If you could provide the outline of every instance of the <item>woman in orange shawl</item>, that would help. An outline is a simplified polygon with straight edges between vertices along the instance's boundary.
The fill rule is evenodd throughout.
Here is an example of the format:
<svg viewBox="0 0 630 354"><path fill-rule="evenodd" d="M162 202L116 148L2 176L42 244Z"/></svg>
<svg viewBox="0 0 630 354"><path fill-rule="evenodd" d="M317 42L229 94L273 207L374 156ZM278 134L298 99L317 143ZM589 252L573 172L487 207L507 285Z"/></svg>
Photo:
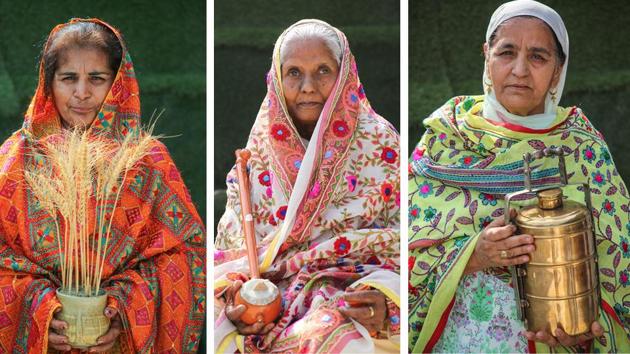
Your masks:
<svg viewBox="0 0 630 354"><path fill-rule="evenodd" d="M54 226L56 215L51 215L43 209L24 179L24 171L32 168L41 143L69 129L86 129L91 136L119 141L129 134L145 135L140 126L140 109L139 90L130 56L118 31L109 25L97 19L74 19L53 29L43 49L37 90L26 113L23 126L1 145L0 153L0 352L45 352L50 348L64 351L71 349L63 332L65 323L52 317L61 307L55 292L61 283L58 239ZM119 199L113 214L111 238L106 249L101 285L108 292L108 304L104 314L112 320L109 331L99 339L94 351L106 351L114 347L125 353L165 352L172 353L196 353L204 318L205 302L205 230L185 185L165 146L153 138L147 155L136 162L123 181ZM114 209L114 202L109 200L108 208Z"/></svg>

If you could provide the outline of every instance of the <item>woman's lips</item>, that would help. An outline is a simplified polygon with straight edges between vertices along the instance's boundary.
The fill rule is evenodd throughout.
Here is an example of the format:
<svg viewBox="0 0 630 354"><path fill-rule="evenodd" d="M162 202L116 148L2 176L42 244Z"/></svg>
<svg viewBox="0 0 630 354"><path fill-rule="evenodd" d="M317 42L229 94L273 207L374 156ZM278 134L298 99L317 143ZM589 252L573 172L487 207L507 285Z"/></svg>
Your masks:
<svg viewBox="0 0 630 354"><path fill-rule="evenodd" d="M506 88L509 88L519 90L529 90L530 88L529 86L525 85L507 85Z"/></svg>
<svg viewBox="0 0 630 354"><path fill-rule="evenodd" d="M70 107L70 110L78 114L86 114L91 112L94 110L90 107L88 108L80 107Z"/></svg>
<svg viewBox="0 0 630 354"><path fill-rule="evenodd" d="M302 102L297 104L299 108L306 109L313 109L318 108L322 106L322 103L318 102Z"/></svg>

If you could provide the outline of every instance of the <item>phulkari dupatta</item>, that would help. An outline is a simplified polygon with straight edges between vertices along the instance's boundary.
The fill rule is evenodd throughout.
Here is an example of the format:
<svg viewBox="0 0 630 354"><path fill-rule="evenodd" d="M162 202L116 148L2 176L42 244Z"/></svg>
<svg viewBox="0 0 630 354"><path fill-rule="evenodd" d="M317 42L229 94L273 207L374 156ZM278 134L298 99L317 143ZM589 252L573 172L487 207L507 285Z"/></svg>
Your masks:
<svg viewBox="0 0 630 354"><path fill-rule="evenodd" d="M628 190L618 173L603 137L592 125L578 107L560 108L551 129L538 130L490 121L482 117L483 96L462 96L453 98L424 121L426 131L412 154L409 166L409 269L409 350L415 352L429 352L439 340L454 303L456 290L480 232L493 218L501 217L503 212L503 198L506 193L524 189L522 154L550 147L561 147L567 157L567 175L570 183L590 181L599 264L602 301L599 320L606 332L602 338L594 340L592 350L611 352L630 352L630 268L630 214ZM536 161L531 184L539 186L559 183L557 159ZM582 191L565 188L564 193L569 199L584 201ZM511 282L508 269L499 268L488 271L507 282ZM529 342L529 352L549 352L550 348L544 344ZM530 197L516 204L529 205L534 201ZM560 347L554 350L571 352L577 349Z"/></svg>
<svg viewBox="0 0 630 354"><path fill-rule="evenodd" d="M290 26L276 42L271 69L267 76L267 92L247 142L247 148L253 153L249 163L251 197L262 272L281 288L284 311L273 330L265 336L240 336L223 312L225 302L222 295L232 280L245 278L248 271L242 233L238 185L234 169L227 175L228 199L226 211L219 224L215 248L215 352L257 351L270 352L373 352L376 345L363 326L342 316L338 309L338 299L348 286L366 285L381 290L389 300L389 326L394 339L399 327L399 209L398 134L390 124L372 110L359 80L355 62L344 34L336 29L343 52L338 78L320 116L310 142L304 145L287 111L282 89L279 48ZM305 20L292 25L297 26L311 20Z"/></svg>
<svg viewBox="0 0 630 354"><path fill-rule="evenodd" d="M156 139L148 156L138 161L123 183L119 204L112 217L112 237L107 248L102 283L109 295L108 305L118 308L125 326L117 342L122 353L196 353L203 325L205 308L205 231L186 187L165 146ZM0 146L0 330L0 352L38 353L47 351L48 328L54 311L61 306L54 292L60 284L60 266L53 218L41 208L24 180L24 168L37 162L38 142L61 132L61 123L52 98L44 93L44 71L40 64L39 84L26 114L23 126ZM141 134L139 90L130 56L123 45L123 56L113 84L98 114L89 129L92 134L119 140L127 134ZM88 21L97 23L109 29L122 41L118 31L99 19L74 19L69 22ZM68 24L60 24L52 30L49 39L61 28Z"/></svg>

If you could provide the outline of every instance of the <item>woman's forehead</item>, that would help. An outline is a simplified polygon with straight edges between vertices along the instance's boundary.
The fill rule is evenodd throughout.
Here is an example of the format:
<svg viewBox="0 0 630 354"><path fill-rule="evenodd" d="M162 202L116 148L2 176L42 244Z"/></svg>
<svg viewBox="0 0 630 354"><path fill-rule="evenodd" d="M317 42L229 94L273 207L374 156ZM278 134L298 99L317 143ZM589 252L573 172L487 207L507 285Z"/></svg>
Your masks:
<svg viewBox="0 0 630 354"><path fill-rule="evenodd" d="M290 60L294 61L317 60L328 59L332 61L335 61L332 51L327 45L324 39L313 36L314 37L300 38L295 38L288 41L285 45L286 50L283 59L283 63Z"/></svg>
<svg viewBox="0 0 630 354"><path fill-rule="evenodd" d="M92 66L108 66L108 57L106 53L99 48L87 47L70 47L64 49L59 53L58 60L58 68L62 66L70 65L74 66L84 64L88 64Z"/></svg>
<svg viewBox="0 0 630 354"><path fill-rule="evenodd" d="M514 17L503 22L498 28L496 32L495 42L509 42L513 45L519 45L522 41L530 45L554 48L554 39L552 31L548 25L541 19L533 17Z"/></svg>

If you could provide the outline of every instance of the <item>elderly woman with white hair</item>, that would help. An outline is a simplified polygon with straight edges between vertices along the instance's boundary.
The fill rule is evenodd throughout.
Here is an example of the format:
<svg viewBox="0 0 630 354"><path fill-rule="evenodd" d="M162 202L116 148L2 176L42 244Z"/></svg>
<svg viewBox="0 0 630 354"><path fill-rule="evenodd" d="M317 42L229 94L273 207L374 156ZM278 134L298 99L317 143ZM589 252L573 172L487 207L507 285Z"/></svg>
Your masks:
<svg viewBox="0 0 630 354"><path fill-rule="evenodd" d="M456 96L423 121L426 131L411 156L409 186L409 329L409 349L414 352L630 352L628 304L630 286L629 273L630 248L627 234L630 227L627 189L616 169L605 141L579 108L558 106L566 76L569 56L568 34L561 18L553 9L532 0L518 0L501 5L492 16L484 44L485 66L483 77L484 96ZM505 223L502 199L509 193L525 189L523 155L553 147L562 149L568 161L566 168L569 183L590 181L593 221L597 247L601 296L599 315L586 334L570 336L558 327L552 334L547 331L529 332L517 315L516 301L509 266L526 263L537 246L532 235L518 234L514 225ZM531 176L532 184L537 187L558 183L558 163L550 159L538 160ZM583 191L564 189L568 199L584 200ZM516 204L532 204L532 196Z"/></svg>
<svg viewBox="0 0 630 354"><path fill-rule="evenodd" d="M246 324L241 319L246 307L234 304L234 294L248 277L237 176L234 169L227 175L228 199L225 213L219 223L214 252L215 296L215 352L353 352L398 351L399 315L399 137L394 128L371 108L359 79L356 65L345 35L327 23L315 20L303 20L289 27L276 41L271 68L267 76L267 93L245 146L251 153L248 166L254 224L262 275L280 287L283 307L278 318L271 323Z"/></svg>

